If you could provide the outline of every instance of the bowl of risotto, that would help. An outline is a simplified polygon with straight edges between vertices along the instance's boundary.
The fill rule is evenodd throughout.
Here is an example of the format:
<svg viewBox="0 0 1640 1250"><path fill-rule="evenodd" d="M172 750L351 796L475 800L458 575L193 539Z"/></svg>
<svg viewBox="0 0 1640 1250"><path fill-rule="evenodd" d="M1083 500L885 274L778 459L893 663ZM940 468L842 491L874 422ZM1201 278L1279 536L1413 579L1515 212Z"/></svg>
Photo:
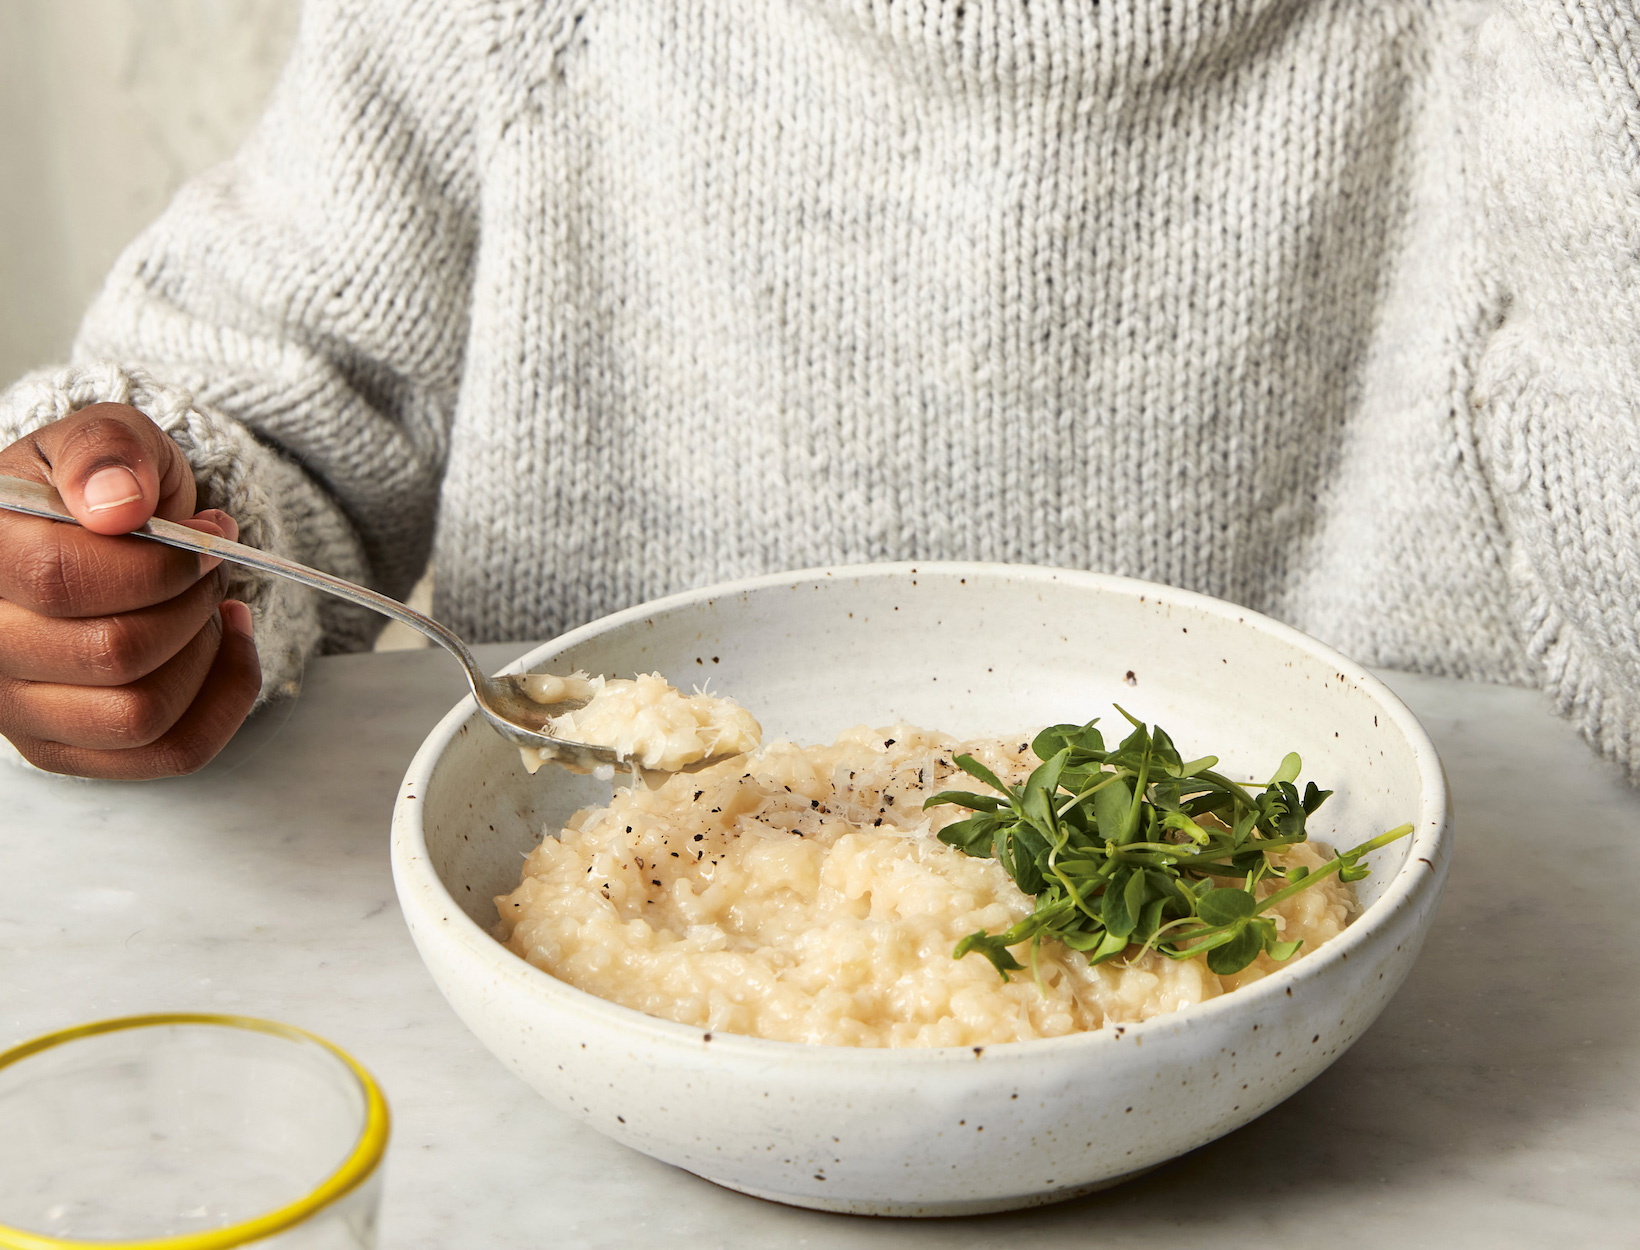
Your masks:
<svg viewBox="0 0 1640 1250"><path fill-rule="evenodd" d="M985 564L854 565L763 577L670 597L599 620L531 652L515 670L558 675L664 737L668 770L704 753L728 757L640 784L528 764L463 701L432 732L408 770L393 816L392 860L398 895L418 951L448 1002L487 1047L555 1106L631 1147L741 1192L814 1209L899 1216L959 1215L1037 1205L1116 1183L1243 1125L1315 1078L1366 1030L1410 970L1444 888L1451 832L1440 761L1416 719L1372 674L1302 633L1234 605L1157 585L1086 572ZM1240 840L1276 838L1251 858ZM1379 839L1359 861L1339 854ZM601 701L577 714L586 733Z"/></svg>

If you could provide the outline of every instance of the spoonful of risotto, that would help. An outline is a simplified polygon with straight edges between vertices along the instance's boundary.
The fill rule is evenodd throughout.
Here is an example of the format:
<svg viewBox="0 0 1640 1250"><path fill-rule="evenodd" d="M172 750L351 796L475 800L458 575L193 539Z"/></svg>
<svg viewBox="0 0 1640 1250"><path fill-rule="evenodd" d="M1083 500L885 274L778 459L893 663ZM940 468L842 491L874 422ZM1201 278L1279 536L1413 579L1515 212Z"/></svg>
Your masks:
<svg viewBox="0 0 1640 1250"><path fill-rule="evenodd" d="M655 673L631 680L613 680L576 673L564 678L541 674L485 676L466 644L443 624L385 595L294 561L155 517L131 535L220 559L301 583L367 608L413 628L451 653L463 668L479 710L501 736L518 746L531 773L548 760L585 773L609 767L633 769L645 774L692 772L757 747L762 731L750 714L729 700L698 694L684 695ZM76 520L49 486L0 474L0 508L74 524Z"/></svg>

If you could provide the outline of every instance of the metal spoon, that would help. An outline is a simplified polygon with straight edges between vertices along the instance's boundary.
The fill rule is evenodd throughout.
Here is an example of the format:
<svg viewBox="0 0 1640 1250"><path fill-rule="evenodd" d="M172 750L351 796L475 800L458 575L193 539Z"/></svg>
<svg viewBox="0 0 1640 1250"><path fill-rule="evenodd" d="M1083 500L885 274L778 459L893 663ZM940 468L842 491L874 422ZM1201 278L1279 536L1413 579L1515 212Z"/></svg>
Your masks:
<svg viewBox="0 0 1640 1250"><path fill-rule="evenodd" d="M605 765L630 768L635 762L608 747L560 739L546 732L548 720L586 705L584 698L543 705L529 696L519 675L485 676L462 640L442 624L387 596L300 563L159 518L153 518L130 534L182 549L208 555L307 585L383 614L418 631L450 652L463 668L479 709L500 736L522 747L538 748L549 759L586 772ZM78 523L52 488L41 484L0 474L0 508L58 521ZM677 771L694 772L726 757L711 756Z"/></svg>

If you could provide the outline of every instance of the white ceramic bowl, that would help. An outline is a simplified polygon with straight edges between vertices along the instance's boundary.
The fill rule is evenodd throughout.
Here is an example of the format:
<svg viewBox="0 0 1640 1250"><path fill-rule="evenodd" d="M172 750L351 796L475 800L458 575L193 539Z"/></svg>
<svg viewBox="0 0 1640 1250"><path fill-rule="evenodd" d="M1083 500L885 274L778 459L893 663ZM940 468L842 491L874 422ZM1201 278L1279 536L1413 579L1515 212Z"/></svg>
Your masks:
<svg viewBox="0 0 1640 1250"><path fill-rule="evenodd" d="M1407 709L1364 669L1295 630L1219 600L1131 580L1074 571L984 564L899 564L845 567L765 577L671 597L596 621L532 652L520 667L626 675L657 669L684 688L707 677L760 718L767 736L825 743L851 724L905 721L963 736L1003 735L1046 724L1113 717L1113 701L1170 731L1185 755L1218 753L1226 773L1266 776L1290 749L1302 753L1306 777L1337 791L1312 822L1313 837L1348 846L1409 820L1415 834L1376 853L1360 892L1367 909L1341 936L1254 985L1181 1012L1071 1037L971 1048L877 1050L795 1044L717 1033L646 1016L572 988L519 959L490 938L494 897L517 886L521 854L577 807L607 800L608 785L548 767L532 778L465 699L433 731L409 768L393 816L392 860L399 897L418 950L446 998L479 1039L554 1105L629 1146L740 1191L816 1209L894 1215L949 1215L1022 1207L1090 1191L1192 1149L1245 1123L1315 1078L1367 1028L1408 973L1436 907L1448 867L1450 840L1444 778L1432 744Z"/></svg>

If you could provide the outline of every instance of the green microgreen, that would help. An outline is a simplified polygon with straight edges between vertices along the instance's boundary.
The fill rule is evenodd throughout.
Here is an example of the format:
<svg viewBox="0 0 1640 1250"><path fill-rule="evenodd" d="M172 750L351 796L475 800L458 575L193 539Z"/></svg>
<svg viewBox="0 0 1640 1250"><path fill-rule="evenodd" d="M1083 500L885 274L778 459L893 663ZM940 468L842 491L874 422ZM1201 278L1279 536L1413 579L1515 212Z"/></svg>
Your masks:
<svg viewBox="0 0 1640 1250"><path fill-rule="evenodd" d="M1279 962L1291 957L1301 943L1281 940L1269 908L1334 873L1351 882L1368 875L1362 857L1412 832L1412 824L1398 826L1312 869L1278 866L1269 855L1307 840L1306 822L1331 793L1309 783L1301 793L1297 786L1303 762L1290 752L1259 794L1215 772L1216 756L1184 761L1164 730L1147 726L1118 707L1133 731L1111 750L1095 724L1052 726L1036 736L1030 747L1041 763L1019 787L1008 786L970 755L957 755L955 765L992 788L995 795L946 790L927 799L925 808L951 803L974 813L940 830L939 839L969 855L996 859L1034 903L1033 911L1002 933L973 932L956 944L955 959L976 951L990 961L1004 980L1024 968L1010 949L1029 942L1033 976L1039 944L1049 938L1085 954L1091 964L1154 950L1177 961L1203 955L1210 970L1221 975L1242 971L1263 951ZM1283 882L1260 898L1260 884Z"/></svg>

